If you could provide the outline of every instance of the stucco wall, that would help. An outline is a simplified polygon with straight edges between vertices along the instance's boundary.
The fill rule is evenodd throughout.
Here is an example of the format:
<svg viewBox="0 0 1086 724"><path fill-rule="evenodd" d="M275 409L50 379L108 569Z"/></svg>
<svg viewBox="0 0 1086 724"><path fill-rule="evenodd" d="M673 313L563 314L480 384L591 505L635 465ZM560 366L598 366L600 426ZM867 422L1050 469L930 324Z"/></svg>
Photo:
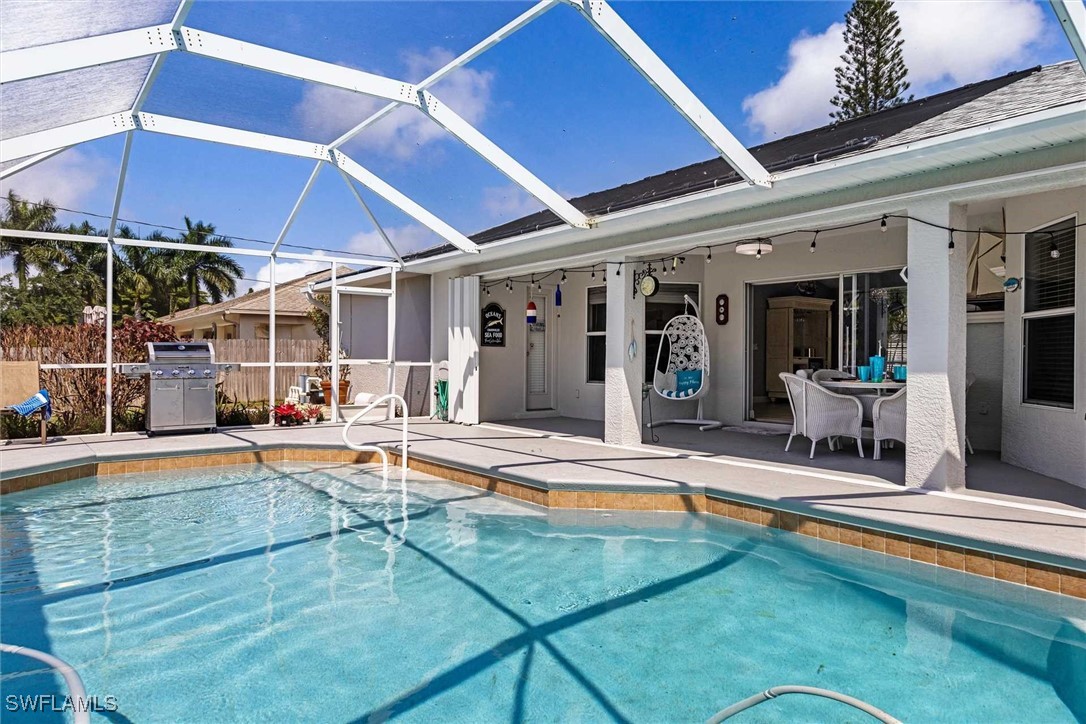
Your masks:
<svg viewBox="0 0 1086 724"><path fill-rule="evenodd" d="M1075 408L1065 409L1022 403L1022 318L1024 295L1021 291L1006 295L1004 338L1004 368L1002 457L1006 461L1086 488L1086 312L1086 234L1079 228L1076 249L1076 316L1075 325L1076 373ZM1012 198L1005 203L1007 229L1014 231L1025 231L1044 226L1076 213L1080 223L1086 219L1086 188L1079 187L1074 189ZM1023 274L1024 234L1012 234L1007 238L1007 275L1021 278Z"/></svg>
<svg viewBox="0 0 1086 724"><path fill-rule="evenodd" d="M430 281L427 275L398 280L397 286L396 361L422 362L430 360ZM341 295L342 340L349 357L355 359L387 359L387 298L356 295Z"/></svg>

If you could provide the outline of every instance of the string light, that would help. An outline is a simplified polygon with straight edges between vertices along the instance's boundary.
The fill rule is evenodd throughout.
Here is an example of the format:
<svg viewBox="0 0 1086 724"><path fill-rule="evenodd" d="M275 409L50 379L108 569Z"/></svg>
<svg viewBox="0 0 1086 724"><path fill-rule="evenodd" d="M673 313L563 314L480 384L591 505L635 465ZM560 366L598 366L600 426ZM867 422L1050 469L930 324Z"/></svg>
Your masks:
<svg viewBox="0 0 1086 724"><path fill-rule="evenodd" d="M561 283L565 283L567 282L567 278L565 270L562 270L561 278L560 281Z"/></svg>
<svg viewBox="0 0 1086 724"><path fill-rule="evenodd" d="M712 247L707 247L708 252L706 258L706 264L711 263L712 259Z"/></svg>
<svg viewBox="0 0 1086 724"><path fill-rule="evenodd" d="M811 242L810 247L810 253L815 253L816 249L816 245L819 231L815 231L814 236Z"/></svg>
<svg viewBox="0 0 1086 724"><path fill-rule="evenodd" d="M887 215L883 215L880 222L880 231L884 234L887 230Z"/></svg>
<svg viewBox="0 0 1086 724"><path fill-rule="evenodd" d="M1049 232L1050 238L1051 239L1050 256L1053 259L1058 259L1060 256L1060 251L1057 244L1055 236L1053 233Z"/></svg>
<svg viewBox="0 0 1086 724"><path fill-rule="evenodd" d="M954 255L955 243L953 237L953 229L948 229L948 236L949 240L948 245L948 255Z"/></svg>

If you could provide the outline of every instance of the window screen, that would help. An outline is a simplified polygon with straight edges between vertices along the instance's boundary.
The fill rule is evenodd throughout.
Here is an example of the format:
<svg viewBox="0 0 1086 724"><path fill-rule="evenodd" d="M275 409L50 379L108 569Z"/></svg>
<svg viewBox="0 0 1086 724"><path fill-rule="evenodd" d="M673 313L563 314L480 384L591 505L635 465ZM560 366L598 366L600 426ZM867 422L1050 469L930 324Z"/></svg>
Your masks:
<svg viewBox="0 0 1086 724"><path fill-rule="evenodd" d="M1024 376L1024 402L1043 404L1069 408L1074 406L1074 314L1028 318L1024 322L1025 361Z"/></svg>
<svg viewBox="0 0 1086 724"><path fill-rule="evenodd" d="M1025 244L1025 313L1074 307L1075 259L1075 219L1071 218L1038 231L1027 234Z"/></svg>
<svg viewBox="0 0 1086 724"><path fill-rule="evenodd" d="M601 286L588 288L588 295L586 329L587 333L586 346L587 352L586 367L587 371L586 382L604 382L606 365L606 287Z"/></svg>

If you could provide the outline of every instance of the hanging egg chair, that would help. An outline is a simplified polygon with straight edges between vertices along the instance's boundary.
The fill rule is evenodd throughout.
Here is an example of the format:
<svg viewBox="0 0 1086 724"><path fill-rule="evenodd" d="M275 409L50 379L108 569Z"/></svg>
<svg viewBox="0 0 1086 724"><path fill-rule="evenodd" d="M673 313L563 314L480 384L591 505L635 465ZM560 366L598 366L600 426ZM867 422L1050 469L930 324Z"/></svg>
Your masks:
<svg viewBox="0 0 1086 724"><path fill-rule="evenodd" d="M697 401L697 417L690 419L672 419L653 422L650 426L655 427L668 424L682 424L697 425L702 431L721 428L722 422L704 419L702 401L710 388L710 361L709 346L705 330L700 318L700 311L697 305L688 295L684 295L685 313L674 317L667 322L663 330L654 371L653 390L662 399L678 401Z"/></svg>

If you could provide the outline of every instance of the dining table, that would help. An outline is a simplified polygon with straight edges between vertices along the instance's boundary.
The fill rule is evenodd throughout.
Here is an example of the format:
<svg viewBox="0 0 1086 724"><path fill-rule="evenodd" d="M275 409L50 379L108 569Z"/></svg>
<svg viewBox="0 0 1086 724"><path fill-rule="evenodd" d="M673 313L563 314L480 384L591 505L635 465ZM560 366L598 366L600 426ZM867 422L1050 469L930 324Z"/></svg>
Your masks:
<svg viewBox="0 0 1086 724"><path fill-rule="evenodd" d="M853 380L831 380L821 381L816 383L833 391L854 396L860 401L863 408L863 417L865 422L871 422L874 403L878 398L895 392L905 387L906 383L887 379L881 382Z"/></svg>

